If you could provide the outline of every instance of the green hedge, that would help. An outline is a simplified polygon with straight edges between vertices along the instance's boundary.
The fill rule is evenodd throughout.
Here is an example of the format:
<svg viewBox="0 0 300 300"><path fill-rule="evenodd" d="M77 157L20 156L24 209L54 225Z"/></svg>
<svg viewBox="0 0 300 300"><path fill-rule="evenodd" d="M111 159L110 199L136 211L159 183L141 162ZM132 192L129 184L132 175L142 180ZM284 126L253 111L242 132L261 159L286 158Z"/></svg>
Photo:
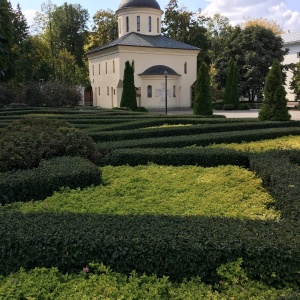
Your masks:
<svg viewBox="0 0 300 300"><path fill-rule="evenodd" d="M43 199L51 195L61 187L82 188L92 185L96 185L101 183L101 174L99 168L87 160L79 157L60 157L44 161L36 168L28 170L21 170L13 172L0 173L0 203L3 205L19 201L23 202L32 200Z"/></svg>
<svg viewBox="0 0 300 300"><path fill-rule="evenodd" d="M178 135L189 135L210 133L234 131L253 130L273 128L292 127L300 127L300 122L295 122L252 122L232 123L210 124L205 124L190 126L180 126L172 127L154 128L130 130L111 131L89 132L89 134L95 142L103 142L125 140L140 139L144 138L167 137Z"/></svg>
<svg viewBox="0 0 300 300"><path fill-rule="evenodd" d="M251 168L262 180L264 185L275 200L275 204L277 209L281 210L283 218L300 221L300 203L299 199L300 191L300 170L299 166L300 160L300 150L282 151L273 151L275 150L259 154L252 155L250 162Z"/></svg>
<svg viewBox="0 0 300 300"><path fill-rule="evenodd" d="M172 280L180 281L184 278L199 276L206 282L214 283L218 280L216 269L222 264L242 258L244 267L250 278L260 279L269 284L300 283L300 241L299 237L300 227L300 222L284 221L279 222L269 221L257 221L223 218L164 216L145 215L141 216L130 216L79 214L67 213L63 214L37 213L22 214L9 211L0 215L0 270L3 275L18 271L21 266L28 270L37 267L57 267L64 272L74 272L79 271L91 261L104 263L118 272L129 274L133 269L139 273L154 274L160 277L164 275L170 276Z"/></svg>
<svg viewBox="0 0 300 300"><path fill-rule="evenodd" d="M199 146L207 146L211 144L228 143L237 143L270 139L288 135L300 135L300 127L292 127L290 128L275 128L256 130L233 131L233 132L210 133L195 135L190 135L162 137L120 141L106 142L101 142L97 143L97 149L102 152L105 151L109 151L113 149L130 148L172 148L192 146L194 145Z"/></svg>
<svg viewBox="0 0 300 300"><path fill-rule="evenodd" d="M158 148L136 148L132 149L116 149L111 152L106 163L114 166L127 165L134 166L146 164L150 162L162 165L170 165L174 166L189 165L196 165L204 167L212 167L222 165L236 165L245 167L249 167L249 161L248 156L244 153L230 149L214 148L166 148L162 149Z"/></svg>

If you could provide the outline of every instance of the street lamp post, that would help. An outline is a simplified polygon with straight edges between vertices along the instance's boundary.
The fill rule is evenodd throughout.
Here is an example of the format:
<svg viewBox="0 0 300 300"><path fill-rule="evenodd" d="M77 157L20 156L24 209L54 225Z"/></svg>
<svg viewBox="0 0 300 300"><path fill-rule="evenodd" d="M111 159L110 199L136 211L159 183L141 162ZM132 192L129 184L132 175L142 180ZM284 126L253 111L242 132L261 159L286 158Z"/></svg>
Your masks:
<svg viewBox="0 0 300 300"><path fill-rule="evenodd" d="M167 114L167 80L168 74L167 69L164 73L165 77L165 114Z"/></svg>

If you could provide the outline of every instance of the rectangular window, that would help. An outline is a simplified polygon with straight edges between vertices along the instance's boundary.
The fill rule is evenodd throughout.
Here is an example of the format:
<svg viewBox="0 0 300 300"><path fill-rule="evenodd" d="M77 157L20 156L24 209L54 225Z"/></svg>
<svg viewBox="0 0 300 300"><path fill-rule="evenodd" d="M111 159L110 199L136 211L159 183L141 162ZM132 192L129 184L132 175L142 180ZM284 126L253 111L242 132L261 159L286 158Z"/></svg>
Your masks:
<svg viewBox="0 0 300 300"><path fill-rule="evenodd" d="M113 61L113 73L115 73L115 61Z"/></svg>
<svg viewBox="0 0 300 300"><path fill-rule="evenodd" d="M300 52L297 52L297 58L300 58Z"/></svg>
<svg viewBox="0 0 300 300"><path fill-rule="evenodd" d="M101 75L101 64L99 62L99 75Z"/></svg>
<svg viewBox="0 0 300 300"><path fill-rule="evenodd" d="M159 28L159 18L157 18L157 33L160 33Z"/></svg>
<svg viewBox="0 0 300 300"><path fill-rule="evenodd" d="M147 87L147 96L148 98L152 98L152 87L153 86L149 85Z"/></svg>
<svg viewBox="0 0 300 300"><path fill-rule="evenodd" d="M176 86L174 84L173 89L173 96L175 99L176 95Z"/></svg>
<svg viewBox="0 0 300 300"><path fill-rule="evenodd" d="M129 32L129 17L126 17L126 32Z"/></svg>
<svg viewBox="0 0 300 300"><path fill-rule="evenodd" d="M99 86L98 88L98 95L102 94L101 93L101 90Z"/></svg>
<svg viewBox="0 0 300 300"><path fill-rule="evenodd" d="M107 95L109 95L109 86L107 86Z"/></svg>
<svg viewBox="0 0 300 300"><path fill-rule="evenodd" d="M151 32L152 28L152 24L151 17L150 15L148 19L148 24L149 32Z"/></svg>
<svg viewBox="0 0 300 300"><path fill-rule="evenodd" d="M139 33L140 29L140 16L137 16L137 30Z"/></svg>
<svg viewBox="0 0 300 300"><path fill-rule="evenodd" d="M119 19L119 34L121 34L122 30L121 23L122 25L121 20L122 19Z"/></svg>
<svg viewBox="0 0 300 300"><path fill-rule="evenodd" d="M108 71L107 65L107 61L106 63L106 75Z"/></svg>
<svg viewBox="0 0 300 300"><path fill-rule="evenodd" d="M92 74L94 77L94 65L92 65Z"/></svg>
<svg viewBox="0 0 300 300"><path fill-rule="evenodd" d="M184 65L184 74L187 74L187 62L185 62Z"/></svg>

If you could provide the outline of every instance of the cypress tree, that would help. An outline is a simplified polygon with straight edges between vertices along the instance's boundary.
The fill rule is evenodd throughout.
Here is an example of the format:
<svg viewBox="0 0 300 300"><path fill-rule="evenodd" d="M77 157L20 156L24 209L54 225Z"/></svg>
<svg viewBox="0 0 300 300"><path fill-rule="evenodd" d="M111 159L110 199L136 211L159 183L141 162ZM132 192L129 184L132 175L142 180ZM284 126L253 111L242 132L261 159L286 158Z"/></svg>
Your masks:
<svg viewBox="0 0 300 300"><path fill-rule="evenodd" d="M137 107L136 91L134 81L134 72L133 68L130 64L129 61L126 61L125 66L123 80L123 88L120 106L125 107L131 110L135 110Z"/></svg>
<svg viewBox="0 0 300 300"><path fill-rule="evenodd" d="M193 114L198 115L211 115L213 114L212 105L212 96L210 80L209 69L207 65L203 62L200 67L198 73L196 82L195 87L195 98L193 108Z"/></svg>
<svg viewBox="0 0 300 300"><path fill-rule="evenodd" d="M283 85L282 72L280 66L279 60L275 59L271 68L267 76L265 81L264 92L264 99L262 107L259 113L259 120L281 121L285 121L290 120L290 115L288 112L286 96L286 92Z"/></svg>
<svg viewBox="0 0 300 300"><path fill-rule="evenodd" d="M238 83L238 71L237 66L234 60L232 59L231 59L228 66L227 70L226 83L224 99L223 103L226 104L230 104L234 105L235 108L237 108L239 104Z"/></svg>

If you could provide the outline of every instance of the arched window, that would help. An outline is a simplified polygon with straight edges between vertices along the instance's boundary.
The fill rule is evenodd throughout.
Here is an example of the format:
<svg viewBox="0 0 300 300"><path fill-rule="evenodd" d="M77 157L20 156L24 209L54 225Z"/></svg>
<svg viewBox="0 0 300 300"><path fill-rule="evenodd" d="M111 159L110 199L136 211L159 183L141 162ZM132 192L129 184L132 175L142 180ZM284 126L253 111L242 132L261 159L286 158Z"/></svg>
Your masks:
<svg viewBox="0 0 300 300"><path fill-rule="evenodd" d="M148 98L152 98L152 87L153 86L149 85L147 87L147 96Z"/></svg>
<svg viewBox="0 0 300 300"><path fill-rule="evenodd" d="M151 16L149 16L148 20L148 24L149 32L151 32L152 28L152 23Z"/></svg>
<svg viewBox="0 0 300 300"><path fill-rule="evenodd" d="M175 99L176 95L176 86L174 84L173 89L173 96Z"/></svg>
<svg viewBox="0 0 300 300"><path fill-rule="evenodd" d="M184 65L184 74L187 74L187 62L185 62Z"/></svg>
<svg viewBox="0 0 300 300"><path fill-rule="evenodd" d="M139 33L140 29L140 16L137 16L137 30Z"/></svg>
<svg viewBox="0 0 300 300"><path fill-rule="evenodd" d="M129 32L129 17L126 17L126 32Z"/></svg>

